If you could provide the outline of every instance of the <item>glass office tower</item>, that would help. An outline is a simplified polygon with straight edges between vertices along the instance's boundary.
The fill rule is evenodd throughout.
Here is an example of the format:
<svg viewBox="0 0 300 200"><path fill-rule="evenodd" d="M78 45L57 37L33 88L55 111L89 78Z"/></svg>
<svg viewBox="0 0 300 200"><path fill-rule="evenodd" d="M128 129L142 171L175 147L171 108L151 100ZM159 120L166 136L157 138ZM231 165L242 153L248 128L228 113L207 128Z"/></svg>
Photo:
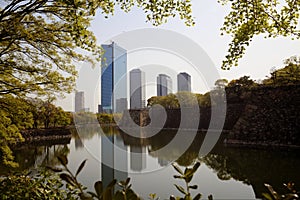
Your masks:
<svg viewBox="0 0 300 200"><path fill-rule="evenodd" d="M127 104L117 104L122 106L122 108L117 107L116 102L122 99L122 101L127 100L127 74L126 76L127 70L127 51L113 42L107 45L102 45L104 52L103 58L101 64L102 65L101 72L101 103L102 111L105 112L110 113L118 111L119 112L127 108Z"/></svg>
<svg viewBox="0 0 300 200"><path fill-rule="evenodd" d="M157 96L166 96L171 93L172 93L172 81L171 79L168 75L164 74L159 74L157 78Z"/></svg>
<svg viewBox="0 0 300 200"><path fill-rule="evenodd" d="M182 91L186 91L191 92L191 77L188 73L184 72L177 74L177 89L178 87L177 91L179 92Z"/></svg>

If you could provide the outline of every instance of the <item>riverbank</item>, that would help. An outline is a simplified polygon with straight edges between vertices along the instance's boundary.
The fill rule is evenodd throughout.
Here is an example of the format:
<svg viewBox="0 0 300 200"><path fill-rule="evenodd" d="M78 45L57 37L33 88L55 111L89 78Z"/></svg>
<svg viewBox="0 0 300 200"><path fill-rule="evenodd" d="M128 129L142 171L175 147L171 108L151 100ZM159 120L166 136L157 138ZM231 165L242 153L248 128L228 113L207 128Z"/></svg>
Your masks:
<svg viewBox="0 0 300 200"><path fill-rule="evenodd" d="M26 143L34 142L59 140L66 139L71 139L72 136L71 131L71 127L55 127L57 128L38 129L30 129L21 131L21 133L25 141L23 143L25 142Z"/></svg>

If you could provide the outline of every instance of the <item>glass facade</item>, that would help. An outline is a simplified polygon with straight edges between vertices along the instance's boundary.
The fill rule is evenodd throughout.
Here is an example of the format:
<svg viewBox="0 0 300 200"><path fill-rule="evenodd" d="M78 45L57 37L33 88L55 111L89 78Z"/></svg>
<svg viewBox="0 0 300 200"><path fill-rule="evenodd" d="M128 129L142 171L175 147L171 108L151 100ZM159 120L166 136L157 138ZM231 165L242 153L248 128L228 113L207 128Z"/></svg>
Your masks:
<svg viewBox="0 0 300 200"><path fill-rule="evenodd" d="M101 65L102 65L101 74L101 105L104 112L116 112L116 103L118 99L127 99L127 51L113 42L112 44L102 45L103 50L104 48L104 53ZM123 108L127 110L127 105ZM120 108L117 109L120 111Z"/></svg>
<svg viewBox="0 0 300 200"><path fill-rule="evenodd" d="M163 74L159 74L157 78L157 96L166 96L171 93L172 93L172 82L171 78L167 75Z"/></svg>

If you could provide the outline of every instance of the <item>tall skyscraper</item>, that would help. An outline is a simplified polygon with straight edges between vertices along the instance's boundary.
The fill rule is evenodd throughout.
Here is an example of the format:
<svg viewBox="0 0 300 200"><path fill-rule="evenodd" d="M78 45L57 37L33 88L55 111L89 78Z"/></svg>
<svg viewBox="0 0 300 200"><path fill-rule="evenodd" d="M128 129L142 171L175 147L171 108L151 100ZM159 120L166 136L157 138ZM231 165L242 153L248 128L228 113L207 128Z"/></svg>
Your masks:
<svg viewBox="0 0 300 200"><path fill-rule="evenodd" d="M191 77L188 73L184 72L177 74L177 89L178 93L180 91L186 91L191 92Z"/></svg>
<svg viewBox="0 0 300 200"><path fill-rule="evenodd" d="M101 64L102 65L101 72L101 104L103 112L116 112L116 100L121 99L127 98L127 74L126 76L127 68L127 51L113 42L107 45L102 45L104 52L103 58ZM127 110L127 104L125 108Z"/></svg>
<svg viewBox="0 0 300 200"><path fill-rule="evenodd" d="M134 69L130 71L130 108L133 109L137 109L144 108L145 106L145 98L146 100L145 93L145 73L139 69Z"/></svg>
<svg viewBox="0 0 300 200"><path fill-rule="evenodd" d="M80 112L84 111L84 92L82 91L80 92L76 92L75 95L75 112Z"/></svg>
<svg viewBox="0 0 300 200"><path fill-rule="evenodd" d="M164 74L159 74L157 78L157 96L165 96L169 94L170 93L172 93L172 81L170 77Z"/></svg>

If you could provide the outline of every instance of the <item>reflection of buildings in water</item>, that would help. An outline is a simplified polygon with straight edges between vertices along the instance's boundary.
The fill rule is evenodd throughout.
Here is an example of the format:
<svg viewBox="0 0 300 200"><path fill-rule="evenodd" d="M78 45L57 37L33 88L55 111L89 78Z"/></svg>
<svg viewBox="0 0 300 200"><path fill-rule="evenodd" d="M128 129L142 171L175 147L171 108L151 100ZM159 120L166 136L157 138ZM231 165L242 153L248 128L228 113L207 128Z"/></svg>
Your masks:
<svg viewBox="0 0 300 200"><path fill-rule="evenodd" d="M130 164L131 170L136 171L141 171L146 168L146 147L144 146L130 146Z"/></svg>
<svg viewBox="0 0 300 200"><path fill-rule="evenodd" d="M160 166L166 166L171 162L164 159L158 158L158 162Z"/></svg>
<svg viewBox="0 0 300 200"><path fill-rule="evenodd" d="M118 135L115 135L111 136L102 136L101 139L101 159L102 179L103 185L104 187L108 185L114 178L118 181L126 180L128 176L128 163L127 146L125 146L122 139Z"/></svg>

